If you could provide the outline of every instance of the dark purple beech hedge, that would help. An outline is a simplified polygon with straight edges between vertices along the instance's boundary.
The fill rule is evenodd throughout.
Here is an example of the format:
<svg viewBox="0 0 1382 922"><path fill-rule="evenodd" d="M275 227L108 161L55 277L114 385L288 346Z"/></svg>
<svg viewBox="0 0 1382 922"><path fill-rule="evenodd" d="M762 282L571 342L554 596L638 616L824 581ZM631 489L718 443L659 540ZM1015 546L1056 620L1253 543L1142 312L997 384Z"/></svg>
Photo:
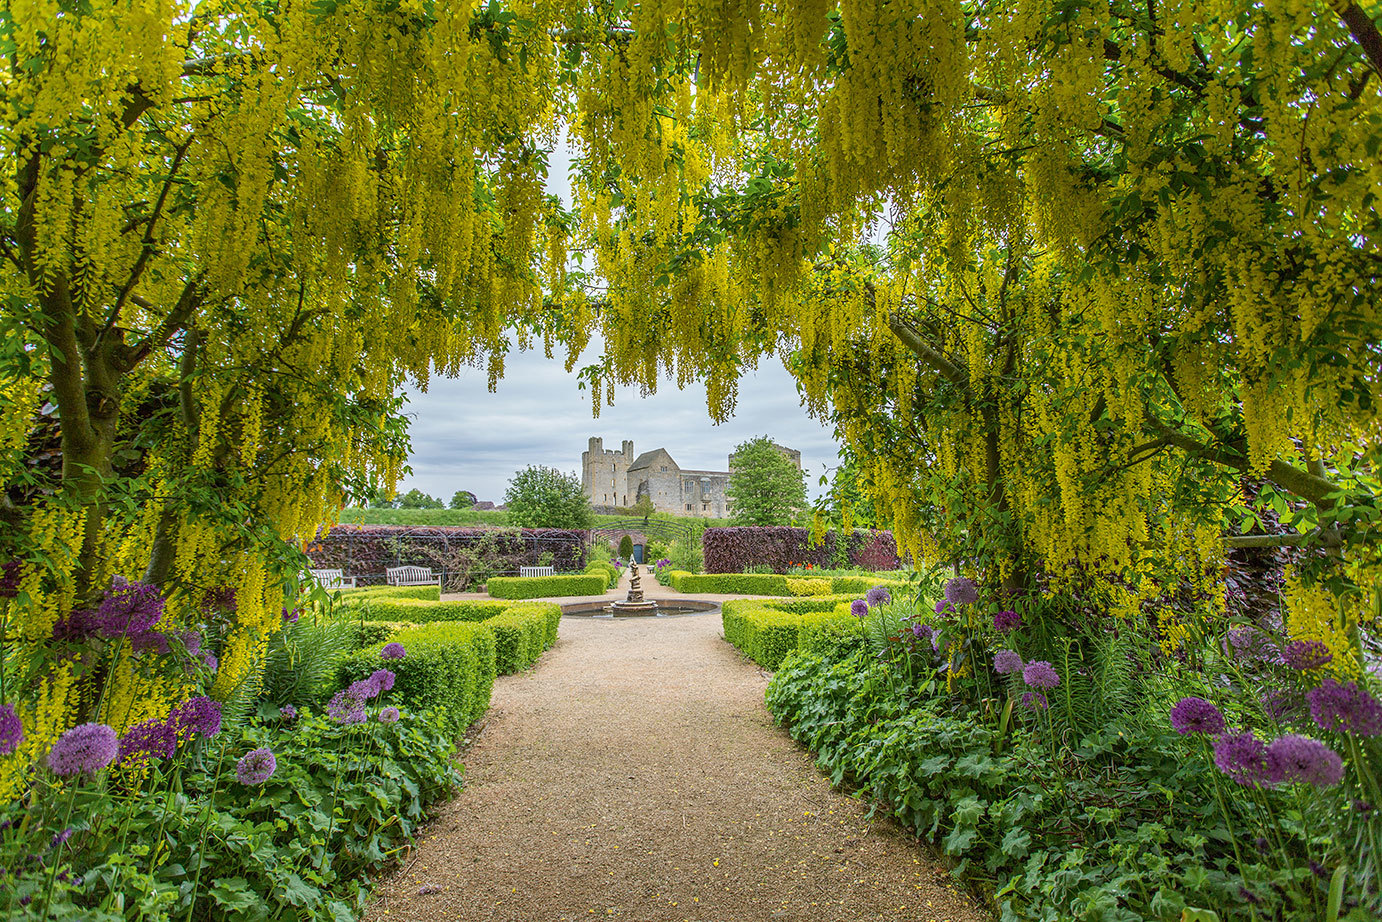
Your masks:
<svg viewBox="0 0 1382 922"><path fill-rule="evenodd" d="M335 526L326 536L319 535L305 549L315 569L342 569L346 575L360 577L363 583L384 582L385 568L408 565L440 569L442 560L452 561L458 553L467 550L483 556L494 570L516 574L520 566L551 565L559 572L582 571L586 562L586 532L557 529L526 529L440 526L422 527L391 525L343 525Z"/></svg>
<svg viewBox="0 0 1382 922"><path fill-rule="evenodd" d="M834 565L837 532L826 533L823 543L817 546L812 545L810 529L780 526L759 527L744 526L706 529L703 535L704 570L708 573L742 573L746 567L768 565L781 574L791 565L811 564L816 567L828 568ZM891 570L899 567L896 545L891 531L857 531L848 537L848 558L851 565L870 570Z"/></svg>

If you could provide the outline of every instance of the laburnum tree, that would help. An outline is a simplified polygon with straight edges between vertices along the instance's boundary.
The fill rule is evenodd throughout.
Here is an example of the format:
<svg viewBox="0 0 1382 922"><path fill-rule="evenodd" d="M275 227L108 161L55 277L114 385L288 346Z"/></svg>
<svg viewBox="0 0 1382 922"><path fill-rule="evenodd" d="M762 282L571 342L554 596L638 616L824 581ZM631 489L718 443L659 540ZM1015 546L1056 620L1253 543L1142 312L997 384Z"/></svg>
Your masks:
<svg viewBox="0 0 1382 922"><path fill-rule="evenodd" d="M731 505L731 524L758 526L790 525L804 512L806 503L804 472L765 435L739 444L731 456L731 471L725 493Z"/></svg>

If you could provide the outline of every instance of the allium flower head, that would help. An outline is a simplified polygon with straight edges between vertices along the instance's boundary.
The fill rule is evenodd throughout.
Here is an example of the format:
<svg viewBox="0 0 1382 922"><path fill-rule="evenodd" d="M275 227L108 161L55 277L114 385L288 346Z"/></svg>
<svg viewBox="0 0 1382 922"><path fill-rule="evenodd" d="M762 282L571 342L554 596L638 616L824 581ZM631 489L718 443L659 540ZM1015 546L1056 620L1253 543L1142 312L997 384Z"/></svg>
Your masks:
<svg viewBox="0 0 1382 922"><path fill-rule="evenodd" d="M866 600L862 599L857 599L851 602L850 609L851 613L854 617L862 619L868 614L869 606Z"/></svg>
<svg viewBox="0 0 1382 922"><path fill-rule="evenodd" d="M219 659L209 650L203 653L201 657L203 663L210 671L216 671L219 667Z"/></svg>
<svg viewBox="0 0 1382 922"><path fill-rule="evenodd" d="M295 706L288 704L279 708L279 715L282 720L290 723L296 720L298 716L298 711Z"/></svg>
<svg viewBox="0 0 1382 922"><path fill-rule="evenodd" d="M1266 658L1270 652L1271 643L1269 637L1257 627L1242 626L1230 630L1227 635L1228 642L1237 658L1241 661L1248 662Z"/></svg>
<svg viewBox="0 0 1382 922"><path fill-rule="evenodd" d="M176 728L168 721L156 719L149 719L127 730L119 742L118 761L122 764L132 764L151 761L155 759L166 760L174 754L178 742Z"/></svg>
<svg viewBox="0 0 1382 922"><path fill-rule="evenodd" d="M353 694L348 690L343 690L336 693L327 705L327 715L333 721L339 724L349 725L363 722L366 718L364 699Z"/></svg>
<svg viewBox="0 0 1382 922"><path fill-rule="evenodd" d="M920 640L925 640L930 638L933 634L932 628L928 625L921 623L913 623L910 629L915 639Z"/></svg>
<svg viewBox="0 0 1382 922"><path fill-rule="evenodd" d="M946 600L957 606L972 604L978 602L978 589L976 584L970 579L963 577L958 577L947 581L944 587L944 593Z"/></svg>
<svg viewBox="0 0 1382 922"><path fill-rule="evenodd" d="M1301 671L1321 668L1332 661L1333 655L1327 645L1318 640L1296 640L1286 645L1281 652L1282 662L1289 667Z"/></svg>
<svg viewBox="0 0 1382 922"><path fill-rule="evenodd" d="M952 617L958 610L957 606L953 603L946 599L941 599L935 604L934 609L935 613L944 618Z"/></svg>
<svg viewBox="0 0 1382 922"><path fill-rule="evenodd" d="M1306 693L1312 718L1321 729L1350 733L1357 736L1368 737L1382 735L1382 705L1367 691L1354 682L1340 684L1332 679L1326 679L1322 684Z"/></svg>
<svg viewBox="0 0 1382 922"><path fill-rule="evenodd" d="M117 734L110 726L96 723L87 723L76 726L62 734L55 743L47 758L48 767L61 777L81 773L93 774L111 764L119 753Z"/></svg>
<svg viewBox="0 0 1382 922"><path fill-rule="evenodd" d="M1033 661L1026 664L1023 670L1023 677L1025 684L1038 688L1056 688L1060 683L1060 678L1052 664L1046 661Z"/></svg>
<svg viewBox="0 0 1382 922"><path fill-rule="evenodd" d="M1217 767L1240 785L1252 787L1277 783L1282 779L1267 758L1267 748L1250 730L1234 733L1224 733L1214 745L1214 760Z"/></svg>
<svg viewBox="0 0 1382 922"><path fill-rule="evenodd" d="M993 618L994 628L1001 633L1007 633L1021 626L1022 622L1021 616L1016 612L1009 610L997 612Z"/></svg>
<svg viewBox="0 0 1382 922"><path fill-rule="evenodd" d="M129 635L128 639L134 651L138 653L151 652L161 655L167 655L171 649L170 643L167 635L158 631L148 631L143 633Z"/></svg>
<svg viewBox="0 0 1382 922"><path fill-rule="evenodd" d="M1042 692L1032 691L1028 691L1023 694L1021 701L1021 705L1026 708L1032 710L1046 710L1048 707L1048 701L1046 697Z"/></svg>
<svg viewBox="0 0 1382 922"><path fill-rule="evenodd" d="M75 609L60 616L53 625L53 639L75 642L80 642L100 632L103 623L95 610Z"/></svg>
<svg viewBox="0 0 1382 922"><path fill-rule="evenodd" d="M297 623L301 615L301 609L297 608L289 609L285 606L282 610L282 619L284 623Z"/></svg>
<svg viewBox="0 0 1382 922"><path fill-rule="evenodd" d="M251 751L244 756L237 762L236 775L240 783L244 785L256 785L265 783L276 772L276 758L270 749L261 747Z"/></svg>
<svg viewBox="0 0 1382 922"><path fill-rule="evenodd" d="M220 733L222 716L220 702L205 696L191 698L179 705L170 713L168 722L180 738L188 738L194 735L206 738L212 737Z"/></svg>
<svg viewBox="0 0 1382 922"><path fill-rule="evenodd" d="M353 697L363 702L373 698L380 694L381 690L377 680L372 676L367 678L358 680L350 684L347 689L347 693Z"/></svg>
<svg viewBox="0 0 1382 922"><path fill-rule="evenodd" d="M1023 669L1023 662L1020 655L1014 651L1008 650L1003 650L996 653L993 659L994 669L996 673L1003 675L1019 672Z"/></svg>
<svg viewBox="0 0 1382 922"><path fill-rule="evenodd" d="M1343 780L1344 771L1341 757L1324 743L1309 737L1297 734L1288 734L1272 742L1267 748L1267 760L1273 775L1283 781L1306 783L1318 788L1329 787L1339 784Z"/></svg>
<svg viewBox="0 0 1382 922"><path fill-rule="evenodd" d="M400 712L398 708L393 706L388 706L381 709L379 716L379 721L383 723L396 723L400 718Z"/></svg>
<svg viewBox="0 0 1382 922"><path fill-rule="evenodd" d="M23 740L24 736L22 723L13 705L7 704L0 707L0 756L8 755L14 752Z"/></svg>
<svg viewBox="0 0 1382 922"><path fill-rule="evenodd" d="M369 680L378 690L377 694L391 690L394 686L396 677L394 672L387 669L381 669L373 672L369 678Z"/></svg>
<svg viewBox="0 0 1382 922"><path fill-rule="evenodd" d="M196 656L201 653L203 641L202 635L197 630L185 630L177 634L178 638L183 645L186 651L189 656Z"/></svg>
<svg viewBox="0 0 1382 922"><path fill-rule="evenodd" d="M404 647L401 643L395 642L390 642L383 647L381 651L381 658L388 660L396 660L405 658L406 652Z"/></svg>
<svg viewBox="0 0 1382 922"><path fill-rule="evenodd" d="M96 616L100 633L109 638L115 638L127 635L140 635L150 631L161 618L164 611L164 600L158 588L150 584L131 583L120 586L116 586L107 591L97 611Z"/></svg>
<svg viewBox="0 0 1382 922"><path fill-rule="evenodd" d="M1170 722L1173 728L1182 735L1194 733L1215 736L1225 731L1227 726L1224 716L1215 705L1205 699L1195 696L1188 696L1183 698L1170 710Z"/></svg>
<svg viewBox="0 0 1382 922"><path fill-rule="evenodd" d="M887 587L879 585L868 590L865 597L867 604L870 608L891 603L891 595Z"/></svg>

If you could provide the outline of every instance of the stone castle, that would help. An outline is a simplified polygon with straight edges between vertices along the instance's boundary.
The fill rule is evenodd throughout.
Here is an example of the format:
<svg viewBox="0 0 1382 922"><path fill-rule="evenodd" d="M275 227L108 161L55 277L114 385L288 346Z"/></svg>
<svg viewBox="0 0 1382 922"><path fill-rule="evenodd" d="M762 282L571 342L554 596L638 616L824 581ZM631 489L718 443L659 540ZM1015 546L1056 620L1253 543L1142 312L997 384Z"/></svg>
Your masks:
<svg viewBox="0 0 1382 922"><path fill-rule="evenodd" d="M646 495L651 499L655 510L683 516L726 518L730 513L730 505L725 493L730 475L728 471L683 470L663 447L634 456L634 442L625 439L620 450L604 450L602 438L591 437L588 449L582 453L582 482L586 495L595 507L629 507ZM801 452L776 445L800 469ZM729 469L735 469L735 455L729 455Z"/></svg>

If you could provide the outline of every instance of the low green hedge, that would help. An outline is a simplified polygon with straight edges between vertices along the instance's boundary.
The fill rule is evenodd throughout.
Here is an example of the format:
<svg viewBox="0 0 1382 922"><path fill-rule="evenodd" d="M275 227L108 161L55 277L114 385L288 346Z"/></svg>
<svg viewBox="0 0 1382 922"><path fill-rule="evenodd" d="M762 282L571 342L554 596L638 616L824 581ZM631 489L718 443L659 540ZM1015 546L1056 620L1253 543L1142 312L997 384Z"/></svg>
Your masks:
<svg viewBox="0 0 1382 922"><path fill-rule="evenodd" d="M679 592L703 594L732 594L778 596L786 596L790 594L787 577L777 574L691 574L673 570L671 586Z"/></svg>
<svg viewBox="0 0 1382 922"><path fill-rule="evenodd" d="M392 635L387 641L401 643L407 652L403 659L383 660L380 654L384 643L376 643L345 658L339 665L337 677L341 688L382 668L392 670L397 678L393 690L387 693L385 700L419 711L435 706L446 731L454 737L484 714L488 707L497 671L495 630L487 624L439 622L408 627Z"/></svg>
<svg viewBox="0 0 1382 922"><path fill-rule="evenodd" d="M511 606L500 614L483 622L495 633L497 670L500 675L515 672L532 664L555 642L561 615L561 608L553 603L538 602Z"/></svg>
<svg viewBox="0 0 1382 922"><path fill-rule="evenodd" d="M787 581L788 590L791 595L804 597L829 595L833 592L832 581L827 578L794 578Z"/></svg>
<svg viewBox="0 0 1382 922"><path fill-rule="evenodd" d="M617 585L623 571L607 561L591 561L584 571L588 575L604 575L607 588Z"/></svg>
<svg viewBox="0 0 1382 922"><path fill-rule="evenodd" d="M357 600L385 598L440 601L440 585L406 587L383 585L342 590L342 600L348 604Z"/></svg>
<svg viewBox="0 0 1382 922"><path fill-rule="evenodd" d="M580 596L603 595L606 590L604 575L568 574L540 577L493 577L487 581L487 590L491 596L498 599L518 600L566 596Z"/></svg>
<svg viewBox="0 0 1382 922"><path fill-rule="evenodd" d="M905 581L867 576L844 576L831 578L832 590L836 594L853 593L860 597L870 589L880 585L889 589L895 595L899 589L907 585Z"/></svg>
<svg viewBox="0 0 1382 922"><path fill-rule="evenodd" d="M398 631L410 625L406 622L388 621L351 620L342 622L350 628L353 637L352 648L358 649L382 642Z"/></svg>
<svg viewBox="0 0 1382 922"><path fill-rule="evenodd" d="M829 610L791 611L779 603L809 601L805 599L788 600L730 600L722 606L723 637L747 656L767 669L776 669L789 654L798 649L817 649L821 645L861 629L858 619Z"/></svg>
<svg viewBox="0 0 1382 922"><path fill-rule="evenodd" d="M481 621L495 616L507 607L504 603L490 600L425 601L414 599L375 598L364 600L356 609L365 620L392 621L423 623L439 621Z"/></svg>

